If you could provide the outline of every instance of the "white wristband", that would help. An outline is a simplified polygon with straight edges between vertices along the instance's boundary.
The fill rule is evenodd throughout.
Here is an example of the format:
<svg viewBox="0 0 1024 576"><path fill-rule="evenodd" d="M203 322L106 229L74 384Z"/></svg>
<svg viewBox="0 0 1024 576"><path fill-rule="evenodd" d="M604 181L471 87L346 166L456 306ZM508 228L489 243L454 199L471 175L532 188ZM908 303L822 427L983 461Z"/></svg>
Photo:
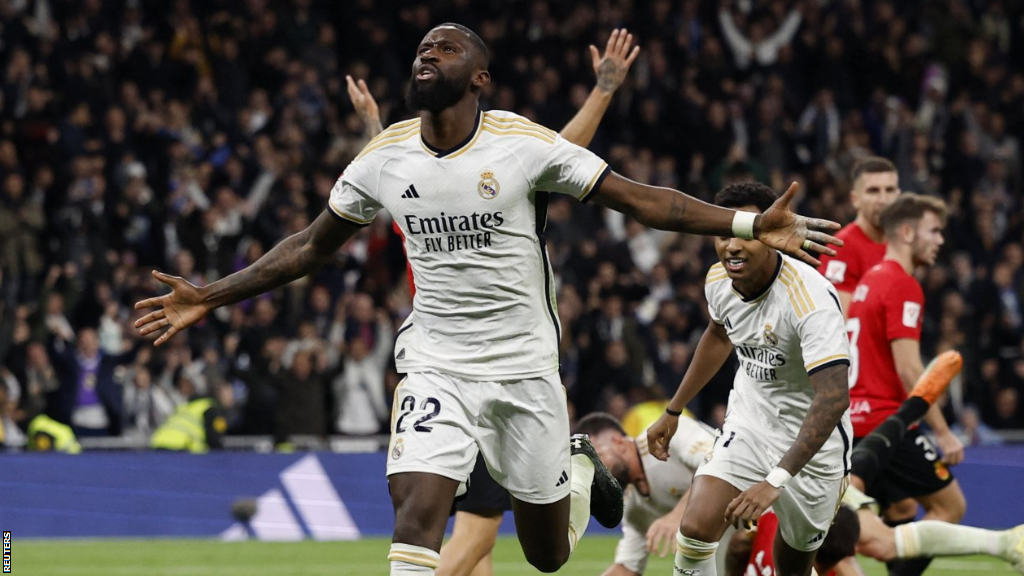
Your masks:
<svg viewBox="0 0 1024 576"><path fill-rule="evenodd" d="M757 214L751 212L735 211L732 226L733 237L744 239L754 239L754 224Z"/></svg>
<svg viewBox="0 0 1024 576"><path fill-rule="evenodd" d="M777 489L782 489L792 479L792 475L787 471L779 467L776 467L766 476L765 481Z"/></svg>

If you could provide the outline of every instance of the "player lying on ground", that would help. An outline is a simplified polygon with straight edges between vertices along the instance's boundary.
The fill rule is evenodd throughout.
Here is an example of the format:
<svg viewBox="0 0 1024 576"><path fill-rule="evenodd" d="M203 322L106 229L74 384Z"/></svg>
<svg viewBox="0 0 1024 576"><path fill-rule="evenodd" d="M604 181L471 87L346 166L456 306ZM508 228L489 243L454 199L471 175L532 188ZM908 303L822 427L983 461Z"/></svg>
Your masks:
<svg viewBox="0 0 1024 576"><path fill-rule="evenodd" d="M569 436L566 400L558 375L559 326L553 303L554 285L543 237L548 193L561 193L616 209L648 226L692 233L753 238L815 264L814 253L835 253L825 245L837 241L824 231L839 228L832 222L801 217L788 210L796 185L759 215L713 206L674 190L643 185L612 172L600 158L547 129L509 112L479 110L479 93L490 81L487 48L476 34L459 24L443 24L431 30L418 45L406 101L420 113L420 118L393 125L369 143L338 179L326 210L308 228L282 241L251 266L202 288L155 271L155 277L171 286L172 293L138 302L137 308L158 308L137 321L137 328L160 345L216 308L249 298L314 272L334 259L334 252L385 209L402 227L417 289L412 312L396 337L396 369L407 375L396 391L387 471L396 519L390 558L392 575L434 574L448 514L458 488L467 478L480 451L495 479L512 494L519 539L528 562L541 571L554 572L566 562L593 514L602 525L616 526L622 514L622 492L585 439L573 439L569 449L550 440Z"/></svg>
<svg viewBox="0 0 1024 576"><path fill-rule="evenodd" d="M647 432L651 454L660 459L668 458L680 411L707 383L735 349L740 365L729 400L726 419L716 443L696 472L689 501L679 530L675 569L685 575L715 576L715 552L728 524L755 521L772 505L779 517L782 538L776 539L774 555L781 575L806 576L834 516L848 481L851 431L847 380L849 357L842 313L834 287L813 268L757 242L720 236L714 244L720 262L709 269L705 288L711 320L700 341L692 362L666 412ZM765 211L774 201L774 192L760 183L731 184L716 195L715 204L753 212Z"/></svg>
<svg viewBox="0 0 1024 576"><path fill-rule="evenodd" d="M930 520L905 524L894 528L887 525L879 518L877 504L857 488L884 468L907 429L918 421L944 392L950 381L959 372L962 362L958 352L946 352L936 359L921 378L899 410L854 449L851 485L844 498L844 505L816 558L815 569L822 576L832 570L838 576L859 576L863 574L853 555L854 551L883 562L913 558L985 554L1006 560L1024 574L1024 524L1011 530L993 531ZM772 576L774 568L771 550L778 522L773 512L768 512L761 517L756 528L756 535L738 532L729 544L728 576L745 576L752 567L758 576Z"/></svg>
<svg viewBox="0 0 1024 576"><path fill-rule="evenodd" d="M690 417L682 416L679 421L679 429L670 442L671 454L667 461L657 460L649 453L646 434L633 438L629 437L619 422L608 413L594 413L586 416L577 423L574 432L588 434L603 463L623 486L631 486L625 493L625 506L622 529L623 535L616 548L614 563L604 572L604 576L630 576L643 574L649 554L654 553L663 557L675 548L676 536L689 496L689 489L694 472L710 449L715 438L711 429Z"/></svg>
<svg viewBox="0 0 1024 576"><path fill-rule="evenodd" d="M452 535L441 549L437 576L489 576L493 573L491 554L496 542L504 511L512 509L510 495L492 479L482 458L478 458L470 477L469 492L455 503L455 519ZM593 44L589 47L597 83L580 109L560 133L563 138L575 144L585 147L589 145L611 101L612 96L624 80L641 48L633 46L633 36L626 29L616 29L611 32L603 56ZM362 79L356 81L350 76L346 76L348 92L356 112L363 121L368 135L372 139L383 130L378 105ZM409 275L411 293L415 290L411 269ZM401 234L401 228L395 223L396 233Z"/></svg>

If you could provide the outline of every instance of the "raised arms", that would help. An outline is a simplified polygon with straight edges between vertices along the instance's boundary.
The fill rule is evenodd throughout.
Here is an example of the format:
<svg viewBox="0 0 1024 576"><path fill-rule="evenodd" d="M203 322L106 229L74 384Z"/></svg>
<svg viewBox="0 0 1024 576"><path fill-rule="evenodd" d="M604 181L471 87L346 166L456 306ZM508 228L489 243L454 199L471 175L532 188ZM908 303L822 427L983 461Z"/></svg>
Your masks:
<svg viewBox="0 0 1024 576"><path fill-rule="evenodd" d="M632 47L633 36L624 29L617 29L612 31L606 46L604 55L599 55L597 48L593 44L589 46L597 82L581 109L560 132L563 138L575 144L586 147L592 139L611 101L612 96L624 80L629 69L639 53L639 46Z"/></svg>

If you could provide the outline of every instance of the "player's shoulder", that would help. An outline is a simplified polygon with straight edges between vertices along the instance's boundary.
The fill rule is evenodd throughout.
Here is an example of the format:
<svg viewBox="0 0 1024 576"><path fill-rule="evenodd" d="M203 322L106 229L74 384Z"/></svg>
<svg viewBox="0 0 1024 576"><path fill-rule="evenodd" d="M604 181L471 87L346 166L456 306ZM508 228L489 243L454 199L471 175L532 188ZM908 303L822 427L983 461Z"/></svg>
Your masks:
<svg viewBox="0 0 1024 576"><path fill-rule="evenodd" d="M728 275L722 263L718 262L710 266L705 278L705 282L706 286L718 283L723 280L728 279Z"/></svg>
<svg viewBox="0 0 1024 576"><path fill-rule="evenodd" d="M705 295L709 303L713 303L717 296L728 290L731 285L728 274L720 261L711 266L708 271L705 278Z"/></svg>
<svg viewBox="0 0 1024 576"><path fill-rule="evenodd" d="M490 110L482 113L481 126L481 131L494 139L507 144L519 143L536 145L542 143L548 145L554 145L559 137L557 132L515 113L501 110Z"/></svg>
<svg viewBox="0 0 1024 576"><path fill-rule="evenodd" d="M782 264L777 284L785 291L788 299L798 318L802 318L822 307L838 306L838 296L835 288L831 282L823 276L814 268L795 258L781 254Z"/></svg>
<svg viewBox="0 0 1024 576"><path fill-rule="evenodd" d="M407 146L416 144L416 138L420 135L421 121L419 117L391 125L371 140L356 157L354 162L369 157L376 159L382 159L404 151Z"/></svg>

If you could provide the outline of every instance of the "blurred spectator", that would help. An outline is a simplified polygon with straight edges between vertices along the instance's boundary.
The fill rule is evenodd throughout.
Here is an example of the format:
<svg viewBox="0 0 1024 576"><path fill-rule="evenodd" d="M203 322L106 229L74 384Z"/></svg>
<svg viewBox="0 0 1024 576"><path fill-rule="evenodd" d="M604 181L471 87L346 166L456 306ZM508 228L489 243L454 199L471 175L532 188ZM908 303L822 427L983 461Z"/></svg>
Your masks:
<svg viewBox="0 0 1024 576"><path fill-rule="evenodd" d="M50 350L60 382L60 388L54 404L49 407L56 420L72 425L77 437L116 435L121 434L123 414L122 410L123 400L120 384L115 381L115 370L134 359L134 351L118 356L104 354L100 349L96 330L91 327L80 330L72 348L72 343L59 336L55 336Z"/></svg>
<svg viewBox="0 0 1024 576"><path fill-rule="evenodd" d="M354 330L346 336L344 366L342 372L333 382L336 416L335 429L344 434L357 435L374 434L381 432L388 420L388 408L384 380L387 367L391 360L394 336L392 321L385 311L378 310L375 329L372 335L361 330Z"/></svg>
<svg viewBox="0 0 1024 576"><path fill-rule="evenodd" d="M979 412L974 406L966 406L961 413L959 422L950 428L957 436L965 446L992 445L998 445L1003 443L1002 438L981 421Z"/></svg>

